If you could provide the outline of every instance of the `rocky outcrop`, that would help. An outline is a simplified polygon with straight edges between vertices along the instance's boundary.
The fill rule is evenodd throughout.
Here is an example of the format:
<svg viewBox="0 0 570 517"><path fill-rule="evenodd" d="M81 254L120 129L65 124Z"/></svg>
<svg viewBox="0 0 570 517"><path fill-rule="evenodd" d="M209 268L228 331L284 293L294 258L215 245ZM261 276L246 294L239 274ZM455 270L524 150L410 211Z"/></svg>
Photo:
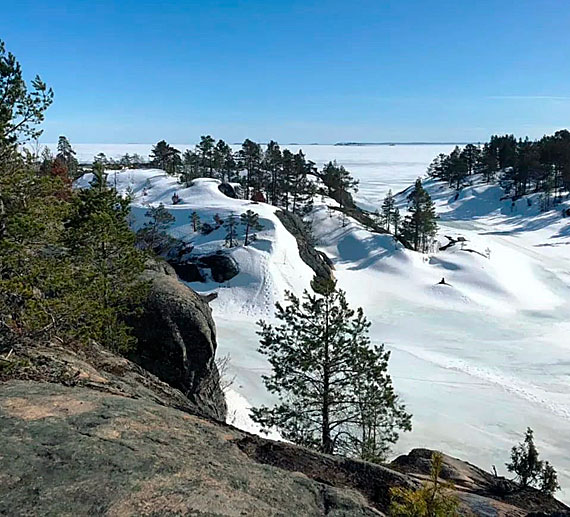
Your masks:
<svg viewBox="0 0 570 517"><path fill-rule="evenodd" d="M221 251L219 251L211 255L205 255L198 257L197 262L200 267L210 269L212 278L215 282L222 283L232 279L239 273L239 267L236 261L229 255Z"/></svg>
<svg viewBox="0 0 570 517"><path fill-rule="evenodd" d="M12 368L0 370L0 428L2 432L2 451L0 455L0 515L225 516L307 516L366 517L388 515L390 487L417 488L428 476L432 450L416 449L386 466L322 454L299 447L254 436L202 415L204 410L178 391L132 362L93 345L75 350L53 344L44 346L16 347L8 360ZM521 490L512 482L498 478L456 458L445 456L442 477L452 481L461 504L459 515L506 517L525 517L529 511L541 515L564 515L569 507L532 489Z"/></svg>
<svg viewBox="0 0 570 517"><path fill-rule="evenodd" d="M567 506L550 496L546 496L539 491L530 487L522 488L512 481L503 477L498 477L469 463L444 454L441 478L453 483L455 487L459 498L465 506L477 515L493 515L526 516L528 512L561 512L570 510ZM419 481L423 481L429 478L431 467L431 458L433 451L419 448L413 450L408 454L399 457L390 464L391 468Z"/></svg>
<svg viewBox="0 0 570 517"><path fill-rule="evenodd" d="M387 515L390 487L416 488L425 479L431 451L415 451L386 467L317 453L300 447L252 436L227 425L193 414L186 408L176 408L174 399L158 397L141 385L138 397L126 383L127 391L109 389L108 376L84 362L83 379L69 385L42 380L16 379L5 381L0 388L0 428L2 432L2 452L0 456L0 515L19 515L196 516L313 516L362 517ZM569 509L561 503L537 493L535 502L523 494L516 500L509 501L488 491L487 474L468 464L446 456L444 476L454 481L461 504L459 514L500 517L523 517L538 507L539 515L562 515Z"/></svg>
<svg viewBox="0 0 570 517"><path fill-rule="evenodd" d="M218 188L222 193L228 197L235 199L239 198L238 197L238 196L235 189L231 184L227 183L221 183L218 187Z"/></svg>
<svg viewBox="0 0 570 517"><path fill-rule="evenodd" d="M137 348L129 355L130 359L173 387L178 389L204 414L223 421L226 415L225 399L219 385L219 376L215 363L216 340L215 327L210 308L203 298L179 281L174 269L163 262L153 264L145 273L145 278L150 281L150 294L140 315L130 321L138 341Z"/></svg>
<svg viewBox="0 0 570 517"><path fill-rule="evenodd" d="M167 259L169 264L173 267L180 279L186 282L204 282L209 278L218 283L223 283L235 277L239 272L239 265L231 256L223 251L220 250L215 253L204 255L194 255L190 253L185 254L181 253L173 254L174 256Z"/></svg>
<svg viewBox="0 0 570 517"><path fill-rule="evenodd" d="M315 249L307 232L305 225L300 217L288 211L277 210L275 214L284 226L296 239L300 257L315 273L316 276L323 279L332 279L334 267L331 260L323 253Z"/></svg>
<svg viewBox="0 0 570 517"><path fill-rule="evenodd" d="M292 472L253 460L238 445L246 433L172 408L151 403L147 400L115 395L91 389L33 382L9 381L0 389L0 427L2 431L2 453L0 457L0 515L25 515L188 516L303 516L368 517L383 515L371 505L364 495L346 486L335 486L315 480L301 472Z"/></svg>

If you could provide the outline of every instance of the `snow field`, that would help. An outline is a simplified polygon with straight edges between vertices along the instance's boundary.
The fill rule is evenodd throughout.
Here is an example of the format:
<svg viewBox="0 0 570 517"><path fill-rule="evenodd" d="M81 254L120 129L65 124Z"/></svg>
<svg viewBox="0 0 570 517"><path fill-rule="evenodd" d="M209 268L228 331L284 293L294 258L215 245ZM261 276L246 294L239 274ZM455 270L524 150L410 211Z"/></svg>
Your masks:
<svg viewBox="0 0 570 517"><path fill-rule="evenodd" d="M311 218L320 249L333 258L337 280L353 306L362 306L371 324L371 339L391 349L390 371L396 387L413 415L413 432L402 435L393 454L421 446L437 448L488 469L494 464L503 475L511 446L520 441L527 426L532 427L543 459L547 459L558 469L562 500L570 501L570 347L568 340L570 322L570 219L561 218L560 208L540 214L537 194L514 202L500 199L505 193L496 185L488 186L475 177L473 186L463 189L459 195L431 179L425 182L440 215L438 241L448 243L446 236L466 238L463 250L460 242L444 251L423 256L405 249L389 235L373 234L350 219L344 227L338 212L330 212L322 201L317 200ZM194 243L196 252L211 252L221 248L226 233L221 229L205 237L192 233L189 215L196 209L204 222L217 213L223 218L233 211L237 216L249 208L257 212L264 227L254 245L229 250L240 266L240 274L229 282L229 287L211 283L190 285L204 293L216 289L220 297L211 303L218 332L219 354L232 356L228 374L236 378L227 392L231 423L250 431L259 431L247 416L249 406L270 403L272 399L263 386L261 375L270 371L267 362L257 351L256 320L271 319L275 301L282 301L285 288L300 295L312 277L312 271L300 259L295 241L274 215L275 207L227 198L218 191L216 180L198 180L187 190L158 170L118 172L117 188L134 190L133 226L142 226L147 205L163 202L176 218L171 234ZM449 152L452 146L390 146L358 147L303 146L308 158L320 163L336 158L361 181L356 201L365 208L378 210L389 188L395 193L409 186L438 152ZM172 207L171 197L175 190L183 201ZM151 183L147 196L141 196L147 180ZM404 195L397 198L403 216ZM437 285L443 276L449 285Z"/></svg>

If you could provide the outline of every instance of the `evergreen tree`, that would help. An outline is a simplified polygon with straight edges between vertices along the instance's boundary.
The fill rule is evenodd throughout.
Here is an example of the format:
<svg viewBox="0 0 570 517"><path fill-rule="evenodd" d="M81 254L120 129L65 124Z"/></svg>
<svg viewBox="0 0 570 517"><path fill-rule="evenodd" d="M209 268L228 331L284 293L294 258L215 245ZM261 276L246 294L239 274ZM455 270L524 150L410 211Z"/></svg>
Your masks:
<svg viewBox="0 0 570 517"><path fill-rule="evenodd" d="M314 168L313 162L307 161L302 151L298 151L293 157L291 172L289 175L289 183L288 187L291 201L291 211L295 214L302 215L308 212L312 207L312 202L313 198L316 193L316 189L312 183L308 179L308 174L312 173Z"/></svg>
<svg viewBox="0 0 570 517"><path fill-rule="evenodd" d="M266 429L276 427L284 439L328 453L345 452L355 456L368 457L369 452L385 451L386 444L396 442L398 429L410 430L410 417L394 392L387 371L389 353L381 346L371 348L368 336L369 324L360 308L356 312L348 306L344 292L336 288L335 282L314 279L312 288L319 294L311 295L305 290L302 301L290 292L286 292L287 306L276 305L276 318L282 323L275 327L264 321L259 322L261 339L259 351L267 357L272 367L272 373L264 378L266 387L279 398L279 403L271 408L263 406L252 410L252 418Z"/></svg>
<svg viewBox="0 0 570 517"><path fill-rule="evenodd" d="M226 219L223 225L226 231L225 243L227 247L232 248L238 245L237 235L238 227L238 219L236 215L232 213Z"/></svg>
<svg viewBox="0 0 570 517"><path fill-rule="evenodd" d="M35 80L30 94L21 80L21 71L14 57L4 55L4 47L0 47L0 214L0 352L7 346L49 343L55 338L61 343L88 344L94 341L114 349L123 349L133 342L124 319L141 301L146 292L145 285L139 282L143 257L133 244L133 235L128 228L129 199L123 199L106 186L104 175L99 175L101 186L73 192L64 178L68 180L66 167L47 152L43 154L40 174L28 158L18 153L15 144L41 133L36 126L43 118L43 111L51 102L52 92Z"/></svg>
<svg viewBox="0 0 570 517"><path fill-rule="evenodd" d="M261 189L263 186L261 164L262 152L261 147L258 143L254 142L247 138L243 143L241 149L238 154L241 166L246 170L245 187L245 199L250 199L251 195L250 189Z"/></svg>
<svg viewBox="0 0 570 517"><path fill-rule="evenodd" d="M104 166L108 164L108 160L105 154L101 152L96 155L93 160L93 163L100 163Z"/></svg>
<svg viewBox="0 0 570 517"><path fill-rule="evenodd" d="M294 155L288 149L284 149L282 154L281 175L278 184L278 198L280 199L279 203L288 211L290 208L290 198L291 186L294 175Z"/></svg>
<svg viewBox="0 0 570 517"><path fill-rule="evenodd" d="M194 210L191 214L191 221L193 229L194 232L198 232L200 229L201 224L200 223L200 218L197 212Z"/></svg>
<svg viewBox="0 0 570 517"><path fill-rule="evenodd" d="M150 156L152 164L159 168L163 169L166 173L174 175L181 168L182 162L180 156L180 151L169 144L165 140L160 140L151 150Z"/></svg>
<svg viewBox="0 0 570 517"><path fill-rule="evenodd" d="M490 144L486 143L483 148L480 158L480 168L484 176L487 183L493 181L498 170L498 160L496 150Z"/></svg>
<svg viewBox="0 0 570 517"><path fill-rule="evenodd" d="M479 148L473 144L467 144L461 152L461 159L463 163L465 163L467 171L467 175L471 175L477 172L477 165L480 160L480 156L481 152Z"/></svg>
<svg viewBox="0 0 570 517"><path fill-rule="evenodd" d="M417 490L406 489L397 487L390 489L391 497L390 516L395 517L458 517L458 512L459 502L458 498L449 493L454 487L452 483L448 482L442 482L440 478L443 465L443 455L439 452L433 452L431 460L430 480L421 488Z"/></svg>
<svg viewBox="0 0 570 517"><path fill-rule="evenodd" d="M393 231L395 237L398 237L399 232L400 228L401 216L398 207L395 207L394 211L392 215L392 222L394 230Z"/></svg>
<svg viewBox="0 0 570 517"><path fill-rule="evenodd" d="M428 250L430 239L434 237L437 231L437 218L434 205L428 192L424 189L420 178L418 178L413 189L407 197L410 215L405 218L402 229L402 233L404 237L412 246L415 251L425 252Z"/></svg>
<svg viewBox="0 0 570 517"><path fill-rule="evenodd" d="M100 162L95 162L93 165L93 175L92 179L90 183L91 188L99 192L102 192L108 188L107 183L107 176L108 176L105 172L104 165Z"/></svg>
<svg viewBox="0 0 570 517"><path fill-rule="evenodd" d="M545 461L540 475L539 482L539 489L544 493L551 496L558 490L561 488L558 482L558 479L556 471L552 465L547 461Z"/></svg>
<svg viewBox="0 0 570 517"><path fill-rule="evenodd" d="M222 182L232 181L236 171L236 164L231 147L224 141L220 139L217 143L214 152L214 165L219 177Z"/></svg>
<svg viewBox="0 0 570 517"><path fill-rule="evenodd" d="M134 247L135 237L129 227L128 220L130 209L130 199L120 197L115 190L107 188L102 182L97 187L83 190L72 200L71 212L65 223L66 232L65 240L79 266L75 268L76 280L83 290L80 297L75 296L71 297L76 317L74 328L82 330L83 334L114 350L123 351L131 347L136 342L125 322L126 317L136 311L146 293L146 285L139 279L144 267L144 255Z"/></svg>
<svg viewBox="0 0 570 517"><path fill-rule="evenodd" d="M446 164L449 176L449 184L451 187L454 183L456 190L460 188L462 183L468 174L468 165L464 155L457 145L448 158Z"/></svg>
<svg viewBox="0 0 570 517"><path fill-rule="evenodd" d="M518 481L522 487L533 486L538 488L544 493L548 495L553 495L555 491L560 489L558 482L556 470L548 461L542 462L539 458L539 453L534 443L534 438L532 429L530 427L526 430L524 442L518 444L511 449L511 461L506 464L507 470L516 474Z"/></svg>
<svg viewBox="0 0 570 517"><path fill-rule="evenodd" d="M17 145L39 138L42 132L38 125L44 120L44 113L53 101L53 91L36 75L29 88L24 81L20 64L12 53L6 51L4 42L0 39L0 162L4 162L13 156L17 157Z"/></svg>
<svg viewBox="0 0 570 517"><path fill-rule="evenodd" d="M193 180L200 177L200 156L195 152L190 150L186 150L183 155L182 160L182 169L181 180L187 188L191 186Z"/></svg>
<svg viewBox="0 0 570 517"><path fill-rule="evenodd" d="M264 154L263 166L269 172L269 184L268 201L274 205L279 205L279 189L281 185L279 181L280 175L282 168L283 157L278 143L272 140L271 139Z"/></svg>
<svg viewBox="0 0 570 517"><path fill-rule="evenodd" d="M53 154L47 146L43 150L41 155L40 166L40 172L43 176L49 174L52 169L54 161Z"/></svg>
<svg viewBox="0 0 570 517"><path fill-rule="evenodd" d="M209 177L213 177L214 158L215 144L215 140L209 135L202 135L200 142L197 146L197 150L200 156L200 164L201 170L203 175Z"/></svg>
<svg viewBox="0 0 570 517"><path fill-rule="evenodd" d="M430 164L428 167L427 173L430 177L451 183L450 179L450 175L448 163L448 156L441 152Z"/></svg>
<svg viewBox="0 0 570 517"><path fill-rule="evenodd" d="M390 229L390 225L392 221L395 208L395 202L392 193L391 189L390 189L384 199L382 206L382 214L383 226L389 233Z"/></svg>
<svg viewBox="0 0 570 517"><path fill-rule="evenodd" d="M245 228L245 235L244 246L246 246L257 238L254 232L263 230L264 226L259 222L259 215L251 210L247 210L244 214L243 212L240 217L241 223Z"/></svg>
<svg viewBox="0 0 570 517"><path fill-rule="evenodd" d="M68 176L72 179L76 179L78 176L78 162L75 156L76 154L67 138L64 136L60 136L58 141L57 150L56 160L59 161L66 170Z"/></svg>
<svg viewBox="0 0 570 517"><path fill-rule="evenodd" d="M511 462L506 464L507 470L516 474L521 486L525 487L530 485L537 481L543 468L543 463L539 459L539 453L534 443L533 432L531 428L527 428L525 436L524 442L513 447L511 451Z"/></svg>
<svg viewBox="0 0 570 517"><path fill-rule="evenodd" d="M172 239L167 235L167 231L175 221L175 217L160 203L157 207L152 207L145 213L145 217L148 219L137 233L138 241L142 247L157 251L168 246Z"/></svg>
<svg viewBox="0 0 570 517"><path fill-rule="evenodd" d="M338 201L342 208L347 206L348 195L351 191L355 192L357 191L358 183L342 165L338 165L336 161L325 164L321 173L316 174L325 186L327 195Z"/></svg>

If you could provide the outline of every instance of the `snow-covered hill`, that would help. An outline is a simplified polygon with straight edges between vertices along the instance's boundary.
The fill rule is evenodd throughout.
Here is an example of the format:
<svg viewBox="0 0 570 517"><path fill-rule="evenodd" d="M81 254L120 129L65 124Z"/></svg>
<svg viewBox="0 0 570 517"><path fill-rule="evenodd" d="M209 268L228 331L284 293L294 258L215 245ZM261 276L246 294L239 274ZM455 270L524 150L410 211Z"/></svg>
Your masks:
<svg viewBox="0 0 570 517"><path fill-rule="evenodd" d="M330 210L318 199L311 217L319 246L335 263L335 275L353 305L362 306L371 322L372 341L384 342L392 352L390 368L394 382L413 415L414 432L402 436L395 453L416 446L440 448L484 466L496 465L500 473L511 448L527 426L533 427L541 451L558 469L563 487L570 487L570 459L566 453L570 437L570 352L567 337L570 326L570 220L561 216L561 207L541 214L537 195L515 201L503 200L503 189L476 181L458 194L437 181L427 180L424 184L435 201L440 218L438 239L444 247L453 240L466 239L436 253L422 255L405 249L389 235L372 233L350 218L345 226L338 212ZM274 302L282 299L285 288L300 294L312 277L312 270L300 259L295 239L287 232L269 205L228 198L219 191L217 180L199 179L186 189L159 170L131 170L109 175L119 190L134 192L133 225L142 226L148 206L163 203L176 218L171 234L194 245L196 254L221 249L226 234L222 228L206 236L193 233L189 215L195 210L203 221L211 221L216 213L222 218L251 209L258 213L264 227L254 245L227 250L239 264L240 273L225 286L211 282L190 284L196 291L218 290L219 297L211 303L218 331L219 355L231 354L228 376L236 378L228 394L231 421L242 428L256 430L247 417L247 406L271 402L260 377L270 369L257 350L256 320L271 317ZM367 208L379 207L387 189L401 187L401 175L385 176L382 190L373 189L379 182L370 171L360 176L362 189L355 199ZM178 205L171 205L174 191L183 199ZM396 197L403 214L405 192ZM443 276L447 285L438 284Z"/></svg>
<svg viewBox="0 0 570 517"><path fill-rule="evenodd" d="M239 264L239 274L223 285L210 280L204 283L196 282L190 284L195 291L202 292L218 291L218 297L212 304L215 311L226 318L240 320L246 317L255 318L271 315L276 301L282 300L284 290L301 291L308 286L314 272L300 259L295 238L285 229L274 213L276 208L264 203L257 203L228 197L219 190L219 180L203 178L195 180L190 188L185 188L174 178L157 169L130 170L112 172L107 181L123 193L130 192L133 197L132 209L133 227L138 230L147 220L146 214L150 206L158 206L161 202L176 219L168 231L173 237L193 245L192 254L199 256L223 249ZM226 231L222 226L207 235L192 231L191 214L196 211L202 223L214 224L215 214L224 220L231 214L238 216L247 210L251 210L258 214L264 229L257 233L257 239L247 247L243 246L243 228L239 229L238 238L241 245L227 250L224 246ZM86 186L92 177L88 173L79 181L78 186ZM182 200L174 206L172 198L175 192Z"/></svg>

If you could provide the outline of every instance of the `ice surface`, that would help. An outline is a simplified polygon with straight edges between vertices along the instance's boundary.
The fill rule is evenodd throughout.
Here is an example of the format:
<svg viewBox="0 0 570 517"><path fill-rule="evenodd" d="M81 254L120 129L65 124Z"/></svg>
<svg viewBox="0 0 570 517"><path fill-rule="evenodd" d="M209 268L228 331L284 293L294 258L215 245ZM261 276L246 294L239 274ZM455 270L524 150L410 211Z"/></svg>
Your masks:
<svg viewBox="0 0 570 517"><path fill-rule="evenodd" d="M570 343L570 219L562 218L560 209L539 213L537 195L515 202L501 201L502 189L477 181L458 196L441 184L429 180L425 184L435 200L440 218L439 241L463 236L468 242L434 254L422 255L405 250L389 236L372 234L353 221L343 228L339 216L318 202L312 215L319 245L335 262L335 273L351 304L362 306L371 322L372 340L385 343L392 352L390 369L395 385L413 415L413 431L402 436L393 453L421 446L438 448L490 470L492 464L503 474L511 446L520 440L527 426L533 427L541 455L558 469L563 500L570 501ZM220 297L211 304L217 325L220 355L231 354L230 375L236 375L228 397L231 419L237 426L257 431L247 417L247 407L272 401L261 380L269 365L257 351L256 319L271 317L273 305L287 288L300 294L310 281L312 271L301 261L294 241L275 216L273 207L223 197L214 180L201 180L187 190L159 171L126 171L117 174L119 188L131 187L137 196L134 203L135 226L142 224L147 203L163 202L177 218L173 234L192 241L202 250L219 248L223 240L222 230L204 238L192 234L189 215L194 209L205 219L254 209L266 227L254 246L232 250L242 272L226 287L212 283L191 285L199 291L217 289ZM361 181L356 200L365 208L379 208L388 189L398 192L413 183L436 154L449 151L451 146L302 146L308 158L320 164L333 159L345 165ZM183 200L180 205L172 206L170 199L175 190ZM143 200L142 189L148 179L152 186ZM90 153L108 152L100 146L92 146ZM138 152L123 146L116 153ZM437 285L443 276L449 286ZM397 199L403 209L403 195Z"/></svg>

